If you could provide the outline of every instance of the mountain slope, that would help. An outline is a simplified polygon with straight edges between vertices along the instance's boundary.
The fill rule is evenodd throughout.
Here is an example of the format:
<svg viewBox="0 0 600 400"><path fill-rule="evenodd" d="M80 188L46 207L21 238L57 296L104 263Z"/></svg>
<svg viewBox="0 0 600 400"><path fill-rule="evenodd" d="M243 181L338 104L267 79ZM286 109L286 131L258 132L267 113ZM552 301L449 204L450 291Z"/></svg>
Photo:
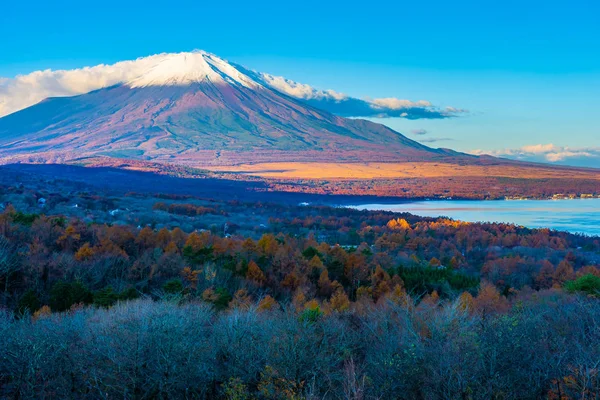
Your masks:
<svg viewBox="0 0 600 400"><path fill-rule="evenodd" d="M243 69L204 51L166 55L141 72L139 76L121 84L73 97L51 98L0 119L0 159L7 161L64 161L93 156L106 156L201 165L278 161L386 161L436 160L457 154L424 146L384 126L363 120L347 119L314 108L269 87Z"/></svg>

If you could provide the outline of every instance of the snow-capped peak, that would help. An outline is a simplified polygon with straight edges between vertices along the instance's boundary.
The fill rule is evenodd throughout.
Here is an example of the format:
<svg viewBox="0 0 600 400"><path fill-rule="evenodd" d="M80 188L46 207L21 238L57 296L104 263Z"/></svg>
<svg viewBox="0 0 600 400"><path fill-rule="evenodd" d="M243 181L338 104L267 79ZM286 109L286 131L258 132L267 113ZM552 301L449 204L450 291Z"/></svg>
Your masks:
<svg viewBox="0 0 600 400"><path fill-rule="evenodd" d="M206 82L219 83L226 83L248 87L257 87L259 84L224 60L210 53L203 51L198 50L191 52L163 54L140 59L136 61L144 64L139 75L124 84L131 87L187 85L194 83Z"/></svg>

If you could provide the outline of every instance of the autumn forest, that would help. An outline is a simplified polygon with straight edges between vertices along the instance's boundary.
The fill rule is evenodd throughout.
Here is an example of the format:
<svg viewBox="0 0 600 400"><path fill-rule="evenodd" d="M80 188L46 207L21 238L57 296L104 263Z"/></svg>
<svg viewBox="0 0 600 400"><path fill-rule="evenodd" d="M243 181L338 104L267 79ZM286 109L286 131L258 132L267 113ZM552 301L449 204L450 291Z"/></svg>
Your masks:
<svg viewBox="0 0 600 400"><path fill-rule="evenodd" d="M54 189L56 182L3 186L0 220L0 396L10 398L156 398L295 399L339 398L356 399L418 398L428 399L591 398L599 397L600 323L600 238L547 230L533 230L508 224L480 224L386 212L371 212L325 206L204 199L191 196L129 193L117 195L73 187Z"/></svg>

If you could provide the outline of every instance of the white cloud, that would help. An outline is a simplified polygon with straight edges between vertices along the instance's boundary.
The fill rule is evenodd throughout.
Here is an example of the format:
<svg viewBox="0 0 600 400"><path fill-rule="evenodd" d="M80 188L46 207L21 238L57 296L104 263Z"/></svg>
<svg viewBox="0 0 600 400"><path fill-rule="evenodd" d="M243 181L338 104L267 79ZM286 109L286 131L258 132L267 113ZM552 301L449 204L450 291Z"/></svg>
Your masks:
<svg viewBox="0 0 600 400"><path fill-rule="evenodd" d="M520 149L523 152L527 153L540 154L549 153L553 151L557 151L560 148L551 143L549 144L540 144L524 146Z"/></svg>
<svg viewBox="0 0 600 400"><path fill-rule="evenodd" d="M568 158L581 157L591 157L594 155L588 151L576 150L578 151L564 151L550 152L545 155L546 159L551 162L555 162L562 161ZM600 153L600 149L595 150L598 156Z"/></svg>
<svg viewBox="0 0 600 400"><path fill-rule="evenodd" d="M448 106L444 108L444 112L451 114L455 114L468 113L469 111L465 109L461 108L451 107L452 106Z"/></svg>
<svg viewBox="0 0 600 400"><path fill-rule="evenodd" d="M427 130L423 129L415 129L411 130L411 133L415 135L425 135L429 132Z"/></svg>
<svg viewBox="0 0 600 400"><path fill-rule="evenodd" d="M161 54L130 61L125 61L110 65L101 64L96 66L69 70L46 70L36 71L26 75L19 75L12 79L0 78L0 117L32 105L48 97L70 96L85 93L134 79L156 63L163 55Z"/></svg>
<svg viewBox="0 0 600 400"><path fill-rule="evenodd" d="M421 100L414 102L413 101L394 98L381 98L377 99L374 99L370 102L374 105L382 108L386 108L394 110L404 109L408 108L419 107L427 108L432 107L431 103L427 101Z"/></svg>
<svg viewBox="0 0 600 400"><path fill-rule="evenodd" d="M321 99L328 98L340 101L349 98L344 94L332 90L319 90L314 88L309 85L296 82L280 76L275 76L264 73L259 74L265 83L269 86L279 91L295 98L308 100L311 99Z"/></svg>
<svg viewBox="0 0 600 400"><path fill-rule="evenodd" d="M500 157L504 157L526 161L546 162L566 164L570 163L580 165L600 167L600 147L577 147L559 146L550 143L548 144L541 144L529 145L514 149L509 148L496 150L486 150L478 149L470 151L471 154L480 155L490 155Z"/></svg>

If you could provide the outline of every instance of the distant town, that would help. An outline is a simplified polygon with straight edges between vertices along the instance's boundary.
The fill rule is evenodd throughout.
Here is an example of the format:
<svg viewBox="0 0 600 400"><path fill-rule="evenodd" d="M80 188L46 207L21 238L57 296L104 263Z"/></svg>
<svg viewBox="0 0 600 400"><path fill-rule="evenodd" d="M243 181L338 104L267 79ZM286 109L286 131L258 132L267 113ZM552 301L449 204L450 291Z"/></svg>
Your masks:
<svg viewBox="0 0 600 400"><path fill-rule="evenodd" d="M593 194L583 193L581 194L555 194L550 197L546 198L542 198L525 196L505 196L504 200L541 200L545 199L550 200L561 200L584 199L589 199L600 198L600 194Z"/></svg>

